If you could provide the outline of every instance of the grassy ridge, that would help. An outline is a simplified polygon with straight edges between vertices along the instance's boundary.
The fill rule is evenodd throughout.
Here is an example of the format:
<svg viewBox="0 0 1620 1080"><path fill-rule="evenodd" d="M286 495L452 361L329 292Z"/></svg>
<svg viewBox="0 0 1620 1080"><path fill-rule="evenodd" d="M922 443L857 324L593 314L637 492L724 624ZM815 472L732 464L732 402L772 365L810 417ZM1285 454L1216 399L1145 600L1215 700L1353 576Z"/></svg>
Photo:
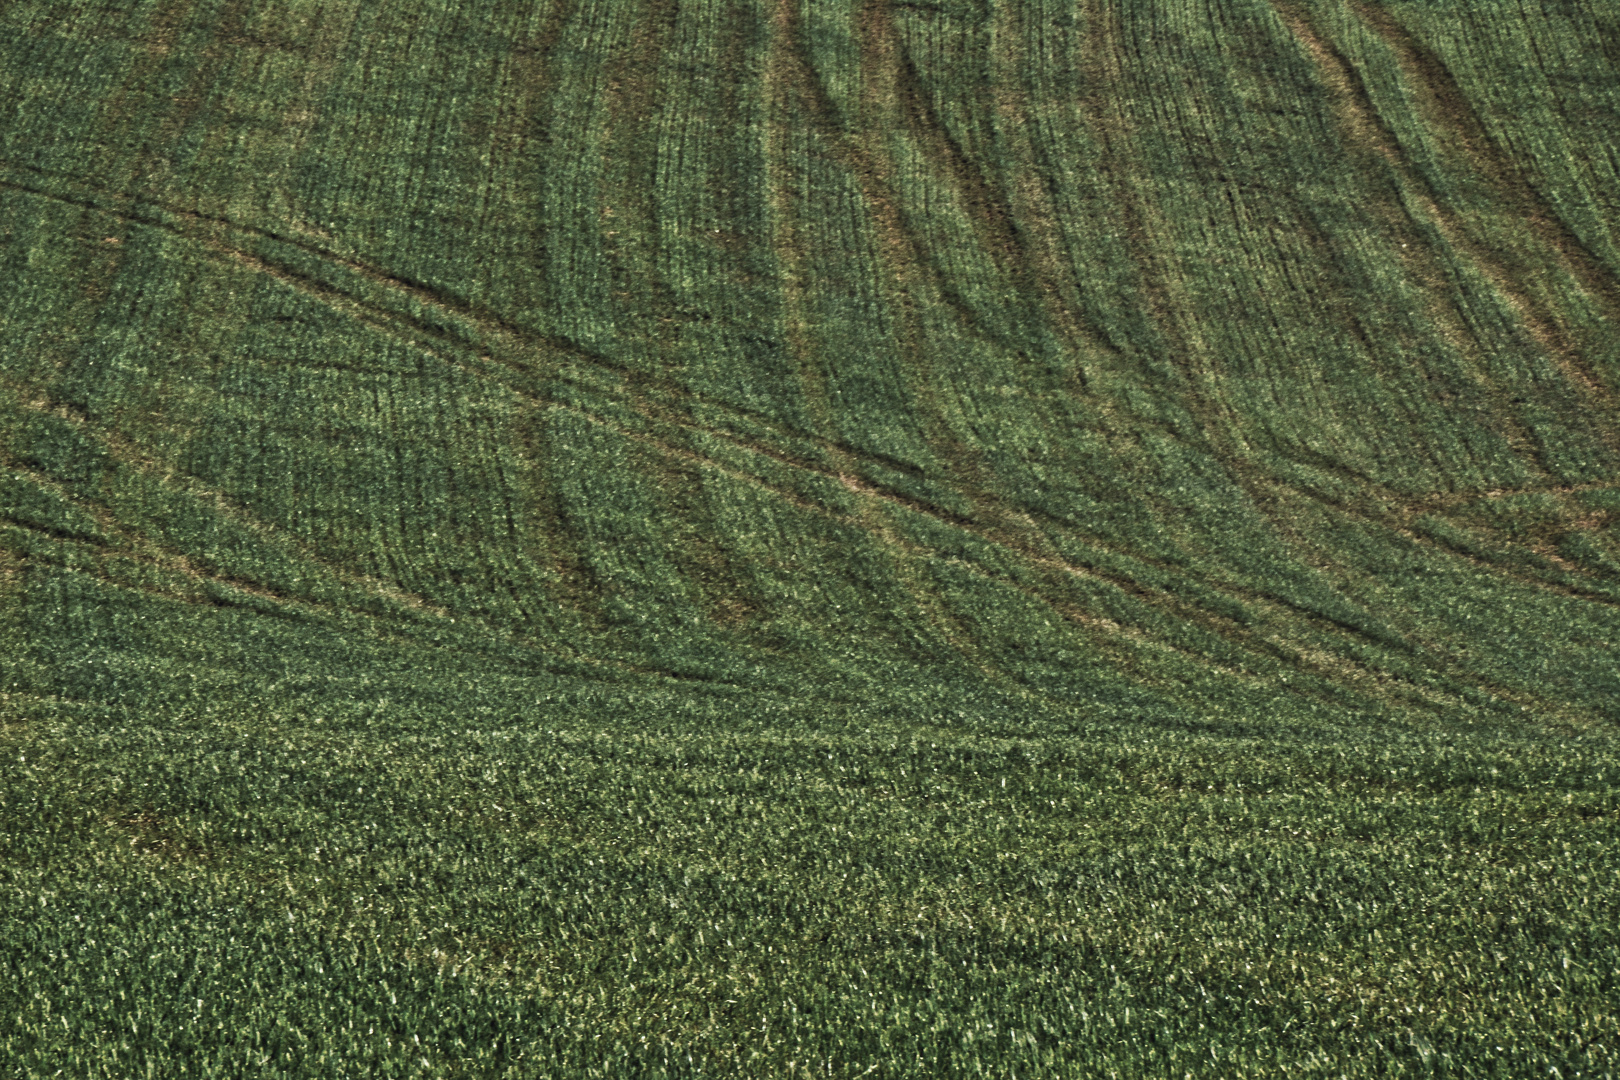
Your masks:
<svg viewBox="0 0 1620 1080"><path fill-rule="evenodd" d="M1612 1075L1615 720L1620 711L1620 251L1614 239L1620 23L1596 4L1221 0L1217 3L565 0L486 4L167 0L123 6L24 0L0 10L0 684L6 889L0 953L14 974L0 1059L21 1075L240 1074L703 1075L1245 1074Z"/></svg>

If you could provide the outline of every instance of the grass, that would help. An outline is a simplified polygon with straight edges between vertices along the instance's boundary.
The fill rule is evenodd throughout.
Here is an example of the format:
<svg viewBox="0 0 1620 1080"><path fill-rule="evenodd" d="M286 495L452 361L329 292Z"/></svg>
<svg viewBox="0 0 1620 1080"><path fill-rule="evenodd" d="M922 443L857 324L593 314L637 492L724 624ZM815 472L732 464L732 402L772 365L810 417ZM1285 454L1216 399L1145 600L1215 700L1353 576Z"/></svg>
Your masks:
<svg viewBox="0 0 1620 1080"><path fill-rule="evenodd" d="M1608 739L1403 732L1240 732L941 716L933 722L820 712L778 701L670 710L667 700L596 698L547 703L524 720L470 727L402 724L384 707L368 722L43 725L8 765L6 895L17 914L6 959L17 1008L2 1045L17 1074L129 1075L149 1061L176 1075L677 1075L826 1073L837 1075L1290 1075L1318 1068L1367 1075L1522 1075L1529 1066L1597 1076L1611 1070L1615 965L1614 757Z"/></svg>
<svg viewBox="0 0 1620 1080"><path fill-rule="evenodd" d="M1620 594L1620 249L1615 248L1616 19L1593 5L1226 0L1210 5L1042 0L538 0L477 5L297 0L18 1L0 11L0 966L0 1072L21 1076L1296 1076L1614 1076Z"/></svg>

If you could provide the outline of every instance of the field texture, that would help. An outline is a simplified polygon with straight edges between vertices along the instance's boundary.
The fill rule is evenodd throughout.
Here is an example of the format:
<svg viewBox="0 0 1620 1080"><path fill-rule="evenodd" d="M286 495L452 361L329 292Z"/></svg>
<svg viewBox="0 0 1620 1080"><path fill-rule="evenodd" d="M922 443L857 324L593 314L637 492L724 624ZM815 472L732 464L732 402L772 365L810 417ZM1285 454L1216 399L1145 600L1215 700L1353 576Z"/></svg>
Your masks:
<svg viewBox="0 0 1620 1080"><path fill-rule="evenodd" d="M1620 1074L1620 5L1590 0L10 0L0 4L0 1067L5 1077L1603 1077Z"/></svg>

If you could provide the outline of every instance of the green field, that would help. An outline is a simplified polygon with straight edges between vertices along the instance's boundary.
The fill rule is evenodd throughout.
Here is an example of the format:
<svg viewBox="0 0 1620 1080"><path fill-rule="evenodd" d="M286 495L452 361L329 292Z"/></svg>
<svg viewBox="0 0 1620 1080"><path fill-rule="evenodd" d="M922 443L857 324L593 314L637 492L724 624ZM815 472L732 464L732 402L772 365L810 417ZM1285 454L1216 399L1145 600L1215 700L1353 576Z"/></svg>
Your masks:
<svg viewBox="0 0 1620 1080"><path fill-rule="evenodd" d="M0 28L0 1077L147 1077L1582 1077L1620 1076L1620 5L1578 0L6 0Z"/></svg>

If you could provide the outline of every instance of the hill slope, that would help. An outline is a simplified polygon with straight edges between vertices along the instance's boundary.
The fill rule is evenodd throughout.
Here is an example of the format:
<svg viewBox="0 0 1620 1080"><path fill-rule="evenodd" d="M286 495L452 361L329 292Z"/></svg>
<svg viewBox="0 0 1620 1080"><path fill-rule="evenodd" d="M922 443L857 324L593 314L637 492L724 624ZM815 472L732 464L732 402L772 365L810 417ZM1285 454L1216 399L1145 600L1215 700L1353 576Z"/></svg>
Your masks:
<svg viewBox="0 0 1620 1080"><path fill-rule="evenodd" d="M54 796L17 795L16 888L64 838L127 861L164 844L246 881L249 848L308 852L282 826L332 799L350 824L377 813L389 754L419 770L422 822L463 803L481 739L555 737L537 760L579 764L583 746L662 730L676 752L744 766L787 738L815 772L861 761L898 784L914 739L997 755L985 783L1049 762L1075 800L1117 772L1160 794L1218 780L1384 808L1373 778L1391 769L1439 802L1514 763L1511 791L1587 791L1591 814L1543 822L1547 847L1614 828L1613 737L1620 700L1620 20L1605 4L1346 0L937 0L546 0L488 4L338 0L155 0L127 5L20 0L0 13L0 718L22 754L55 762ZM528 831L609 811L590 799L557 818L531 765L512 765ZM199 779L216 753L273 764L234 795ZM1384 819L1394 846L1350 874L1365 884L1422 828ZM783 821L847 811L790 784ZM766 830L738 850L809 859L832 839L777 849ZM603 791L638 791L629 765L597 776ZM1127 799L1093 811L1124 828L1141 807ZM14 790L45 782L23 763Z"/></svg>
<svg viewBox="0 0 1620 1080"><path fill-rule="evenodd" d="M428 646L448 668L691 679L745 688L856 694L920 683L1175 715L1303 716L1521 711L1578 725L1615 712L1617 673L1620 252L1614 230L1615 27L1591 12L1528 13L1504 6L1234 4L1213 15L1181 5L521 5L165 4L128 12L41 3L8 8L4 145L8 608L42 650L14 693L175 708L210 681L301 701L301 682L376 672L377 661L331 654L351 622Z"/></svg>

